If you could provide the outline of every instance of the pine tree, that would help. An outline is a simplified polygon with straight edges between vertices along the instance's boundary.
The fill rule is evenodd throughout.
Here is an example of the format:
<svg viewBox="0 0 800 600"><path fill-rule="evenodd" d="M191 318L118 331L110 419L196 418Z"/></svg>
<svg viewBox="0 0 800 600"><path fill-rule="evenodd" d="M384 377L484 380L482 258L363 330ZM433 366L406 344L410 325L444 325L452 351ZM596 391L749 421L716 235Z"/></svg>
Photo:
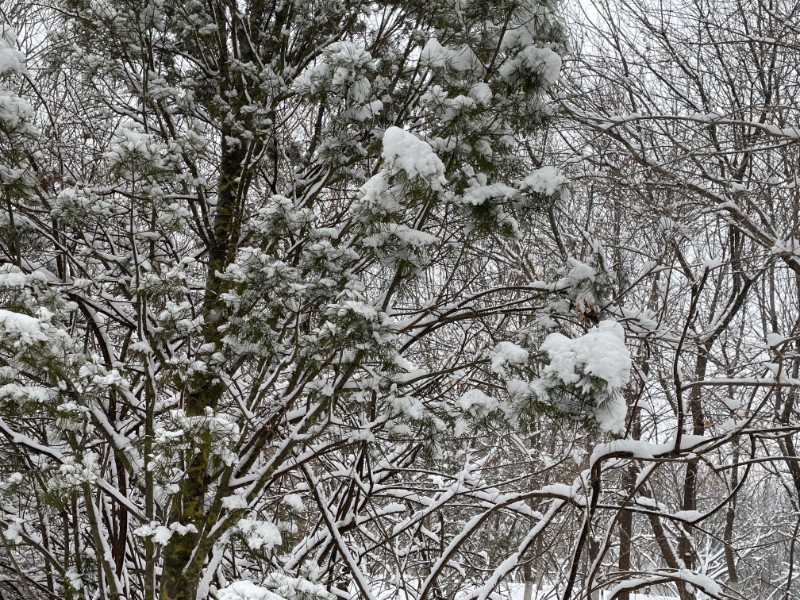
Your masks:
<svg viewBox="0 0 800 600"><path fill-rule="evenodd" d="M551 0L361 2L317 0L272 1L54 0L36 15L50 30L26 68L9 35L0 50L0 74L21 93L0 92L3 203L0 281L0 390L6 495L15 508L4 521L7 553L26 575L27 585L57 597L196 599L246 575L285 595L372 594L386 589L411 597L447 597L470 586L493 586L516 566L534 538L508 541L517 551L508 562L502 548L478 569L470 565L483 550L469 545L471 535L508 505L535 522L525 504L493 503L483 472L494 453L477 432L515 423L534 404L548 402L552 388L583 403L567 411L594 418L590 404L625 382L549 373L539 386L528 384L536 370L540 313L582 316L594 302L595 270L577 261L559 278L560 259L540 266L522 248L538 235L536 220L567 188L567 181L529 152L531 142L553 114L545 93L559 78L566 33ZM19 501L22 490L32 490L31 506Z"/></svg>

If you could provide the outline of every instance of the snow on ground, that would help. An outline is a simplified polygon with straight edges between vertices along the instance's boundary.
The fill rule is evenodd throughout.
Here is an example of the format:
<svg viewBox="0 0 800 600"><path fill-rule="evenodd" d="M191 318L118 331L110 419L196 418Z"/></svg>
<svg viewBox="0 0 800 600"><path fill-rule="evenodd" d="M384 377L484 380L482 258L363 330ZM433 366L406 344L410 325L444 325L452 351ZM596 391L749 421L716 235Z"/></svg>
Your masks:
<svg viewBox="0 0 800 600"><path fill-rule="evenodd" d="M248 581L238 581L232 583L227 587L219 591L217 595L218 600L284 600L284 598L276 594L265 588Z"/></svg>
<svg viewBox="0 0 800 600"><path fill-rule="evenodd" d="M504 593L496 594L493 597L504 600L524 600L524 583L510 583L505 586ZM534 590L531 596L531 600L561 600L561 593L558 589L544 587L538 590ZM678 597L638 593L630 593L630 600L678 600ZM610 600L611 595L604 591L600 592L599 600Z"/></svg>
<svg viewBox="0 0 800 600"><path fill-rule="evenodd" d="M219 600L286 600L285 598L261 586L245 581L239 581L230 584L216 595ZM502 586L489 597L496 600L524 600L525 588L524 583L509 583ZM560 592L556 589L547 587L533 590L530 600L560 600ZM640 593L630 593L630 600L677 600L678 597ZM373 598L406 598L402 591L394 590L387 591L373 590ZM599 600L610 600L611 595L607 592L601 590Z"/></svg>

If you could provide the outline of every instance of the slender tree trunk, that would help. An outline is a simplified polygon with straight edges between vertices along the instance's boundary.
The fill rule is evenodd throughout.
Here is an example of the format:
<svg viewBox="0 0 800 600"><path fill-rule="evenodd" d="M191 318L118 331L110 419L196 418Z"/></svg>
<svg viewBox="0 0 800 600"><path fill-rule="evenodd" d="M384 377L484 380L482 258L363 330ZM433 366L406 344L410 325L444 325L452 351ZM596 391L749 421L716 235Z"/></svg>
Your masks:
<svg viewBox="0 0 800 600"><path fill-rule="evenodd" d="M532 600L532 596L534 584L533 575L530 561L525 563L523 568L524 588L523 600Z"/></svg>
<svg viewBox="0 0 800 600"><path fill-rule="evenodd" d="M734 495L726 508L725 521L725 526L723 534L726 567L728 571L728 578L731 588L738 591L739 589L739 579L735 559L733 544L734 525L736 509L736 495ZM739 446L735 442L733 449L731 478L730 485L733 490L739 485L738 476Z"/></svg>
<svg viewBox="0 0 800 600"><path fill-rule="evenodd" d="M619 517L619 531L620 539L618 569L623 574L630 571L632 567L632 558L633 512L629 510L623 510ZM632 463L625 471L623 477L623 483L624 489L629 496L633 493L636 481L637 471L636 465ZM640 439L641 432L640 409L635 405L631 410L631 439ZM630 600L630 594L629 590L624 590L617 595L618 600Z"/></svg>

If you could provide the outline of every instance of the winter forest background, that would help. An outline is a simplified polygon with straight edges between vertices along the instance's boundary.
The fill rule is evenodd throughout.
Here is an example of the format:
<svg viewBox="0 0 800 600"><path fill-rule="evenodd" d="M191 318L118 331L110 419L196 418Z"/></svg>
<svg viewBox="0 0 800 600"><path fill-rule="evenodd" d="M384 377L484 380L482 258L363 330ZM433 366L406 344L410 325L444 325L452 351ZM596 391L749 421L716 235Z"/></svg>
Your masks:
<svg viewBox="0 0 800 600"><path fill-rule="evenodd" d="M704 599L800 598L800 455L800 123L800 2L793 0L597 0L564 4L550 0L2 0L0 18L0 598L34 600L297 600Z"/></svg>

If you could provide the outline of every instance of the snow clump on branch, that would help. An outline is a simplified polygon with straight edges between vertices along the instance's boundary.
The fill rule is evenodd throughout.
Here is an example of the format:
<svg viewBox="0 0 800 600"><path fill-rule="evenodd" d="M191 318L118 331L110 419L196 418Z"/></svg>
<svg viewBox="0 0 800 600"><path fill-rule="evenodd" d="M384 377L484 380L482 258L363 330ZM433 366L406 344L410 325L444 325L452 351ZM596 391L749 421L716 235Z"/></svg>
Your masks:
<svg viewBox="0 0 800 600"><path fill-rule="evenodd" d="M428 143L420 139L413 134L394 126L389 128L384 132L382 157L386 162L391 174L404 172L410 180L418 177L429 182L433 189L440 189L447 182L444 176L445 167L441 160L436 154Z"/></svg>
<svg viewBox="0 0 800 600"><path fill-rule="evenodd" d="M558 411L574 415L585 415L592 417L604 431L619 432L624 428L626 413L626 404L619 391L629 382L631 367L630 352L624 341L625 337L623 327L614 321L607 320L600 323L584 335L573 339L558 333L549 334L539 349L547 354L549 361L531 387L536 396L542 401L551 403Z"/></svg>
<svg viewBox="0 0 800 600"><path fill-rule="evenodd" d="M25 58L22 52L16 49L17 42L15 34L13 30L7 26L0 24L0 75L8 73L16 73L21 74L26 72L25 65Z"/></svg>

